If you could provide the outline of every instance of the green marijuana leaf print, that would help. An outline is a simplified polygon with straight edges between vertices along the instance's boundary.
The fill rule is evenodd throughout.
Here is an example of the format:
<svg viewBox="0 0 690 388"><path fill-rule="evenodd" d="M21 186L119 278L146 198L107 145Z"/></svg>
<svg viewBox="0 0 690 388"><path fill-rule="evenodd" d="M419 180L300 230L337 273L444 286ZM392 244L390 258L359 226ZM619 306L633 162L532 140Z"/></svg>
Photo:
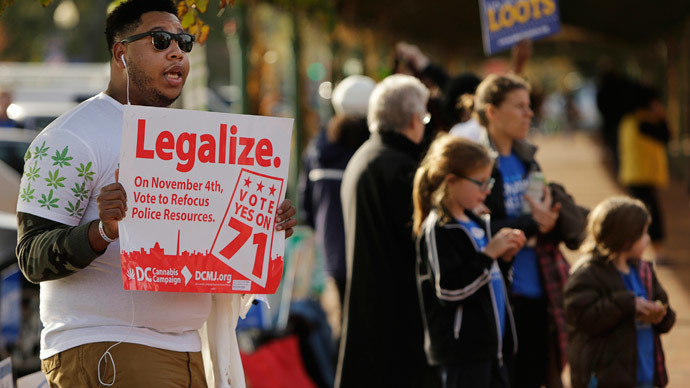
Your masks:
<svg viewBox="0 0 690 388"><path fill-rule="evenodd" d="M45 147L45 140L40 147L36 146L35 149L34 155L34 159L37 159L42 160L43 157L48 155L47 152L50 148L51 147Z"/></svg>
<svg viewBox="0 0 690 388"><path fill-rule="evenodd" d="M56 150L56 154L52 158L53 162L54 161L53 165L58 165L59 167L70 166L72 165L68 162L74 158L72 157L68 157L67 155L68 149L67 145L63 150L64 151L60 152Z"/></svg>
<svg viewBox="0 0 690 388"><path fill-rule="evenodd" d="M74 195L77 199L81 201L85 200L88 196L88 191L85 187L85 182L82 182L81 186L77 183L75 183L75 187L71 189L73 191Z"/></svg>
<svg viewBox="0 0 690 388"><path fill-rule="evenodd" d="M24 162L27 162L32 156L30 148L29 150L28 148L24 155Z"/></svg>
<svg viewBox="0 0 690 388"><path fill-rule="evenodd" d="M64 208L64 209L68 211L69 215L75 217L75 216L80 217L83 215L83 210L85 209L80 208L81 203L78 199L74 205L71 201L68 201L68 206Z"/></svg>
<svg viewBox="0 0 690 388"><path fill-rule="evenodd" d="M29 202L33 199L34 199L33 193L35 192L35 189L31 189L31 187L30 183L22 190L21 197L24 202Z"/></svg>
<svg viewBox="0 0 690 388"><path fill-rule="evenodd" d="M47 198L45 194L41 194L41 199L37 201L41 204L41 207L45 207L49 210L51 210L51 208L59 208L57 207L59 206L55 204L59 201L59 198L53 198L53 190L51 189Z"/></svg>
<svg viewBox="0 0 690 388"><path fill-rule="evenodd" d="M60 187L64 187L64 185L62 182L67 178L63 177L59 177L59 170L55 170L54 174L49 171L49 177L44 179L47 183L48 182L47 186L51 187L51 186L57 189Z"/></svg>
<svg viewBox="0 0 690 388"><path fill-rule="evenodd" d="M41 170L40 169L35 163L34 165L29 167L25 172L25 177L26 175L27 180L35 182L37 178L40 178L40 175L37 173Z"/></svg>
<svg viewBox="0 0 690 388"><path fill-rule="evenodd" d="M89 162L85 167L83 163L80 163L80 167L76 168L79 173L78 175L79 177L83 177L85 181L93 181L93 176L95 172L90 170L93 162Z"/></svg>

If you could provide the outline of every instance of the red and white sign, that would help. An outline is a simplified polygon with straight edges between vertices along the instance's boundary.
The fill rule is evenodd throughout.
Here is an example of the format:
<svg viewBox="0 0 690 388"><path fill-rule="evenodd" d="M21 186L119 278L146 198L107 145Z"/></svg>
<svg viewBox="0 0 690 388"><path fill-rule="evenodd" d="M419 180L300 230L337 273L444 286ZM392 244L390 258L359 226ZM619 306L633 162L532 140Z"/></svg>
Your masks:
<svg viewBox="0 0 690 388"><path fill-rule="evenodd" d="M126 105L124 115L119 178L127 193L128 209L125 219L119 223L121 263L125 289L154 291L270 294L276 291L282 275L285 240L284 232L275 233L275 217L277 209L284 199L288 172L293 119L183 110Z"/></svg>

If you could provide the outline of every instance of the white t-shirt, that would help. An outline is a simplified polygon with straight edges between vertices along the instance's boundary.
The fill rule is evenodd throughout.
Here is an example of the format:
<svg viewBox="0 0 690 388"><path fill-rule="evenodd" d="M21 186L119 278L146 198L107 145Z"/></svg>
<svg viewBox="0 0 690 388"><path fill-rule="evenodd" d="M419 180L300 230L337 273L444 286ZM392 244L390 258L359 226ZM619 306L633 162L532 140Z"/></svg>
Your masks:
<svg viewBox="0 0 690 388"><path fill-rule="evenodd" d="M45 359L55 354L82 344L106 341L135 343L175 351L201 351L200 339L197 331L209 316L211 299L209 294L129 291L123 289L119 252L119 242L108 245L107 251L85 268L65 278L41 282L40 287L40 314L43 325L40 358ZM119 163L123 110L121 104L102 92L62 115L41 132L31 144L22 178L17 210L72 226L88 223L98 218L97 197L102 187L115 181L115 171Z"/></svg>
<svg viewBox="0 0 690 388"><path fill-rule="evenodd" d="M457 136L466 138L478 143L483 144L487 136L486 130L477 120L472 117L468 120L464 122L454 125L449 131L449 133Z"/></svg>

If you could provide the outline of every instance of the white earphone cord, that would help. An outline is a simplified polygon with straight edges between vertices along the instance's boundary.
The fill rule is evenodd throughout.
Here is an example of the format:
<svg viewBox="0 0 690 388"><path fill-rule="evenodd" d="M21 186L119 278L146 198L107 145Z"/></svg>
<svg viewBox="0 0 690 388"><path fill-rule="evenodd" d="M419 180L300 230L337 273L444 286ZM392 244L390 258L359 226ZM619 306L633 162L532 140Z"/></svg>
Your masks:
<svg viewBox="0 0 690 388"><path fill-rule="evenodd" d="M130 83L127 65L125 60L124 58L124 54L122 54L121 57L120 57L123 63L126 73L127 77L126 78L126 84L127 104L130 105L131 105L129 95L129 89Z"/></svg>
<svg viewBox="0 0 690 388"><path fill-rule="evenodd" d="M134 307L133 294L131 290L130 292L131 300L132 316L129 328L125 337L120 341L110 346L103 354L99 359L97 368L98 374L98 379L100 384L104 386L114 386L116 379L116 369L114 360L112 355L110 352L111 349L127 340L133 326L134 318ZM100 366L103 361L107 362L108 357L113 368L113 377L111 383L106 383L102 381L101 374L101 370Z"/></svg>

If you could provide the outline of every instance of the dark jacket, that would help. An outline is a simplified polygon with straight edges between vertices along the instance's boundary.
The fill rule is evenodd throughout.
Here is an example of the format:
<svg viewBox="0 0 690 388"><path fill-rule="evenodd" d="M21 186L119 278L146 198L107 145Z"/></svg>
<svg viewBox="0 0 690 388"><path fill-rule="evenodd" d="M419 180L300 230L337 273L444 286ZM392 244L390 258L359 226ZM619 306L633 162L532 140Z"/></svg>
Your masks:
<svg viewBox="0 0 690 388"><path fill-rule="evenodd" d="M342 209L340 195L342 178L347 164L357 148L342 144L333 143L327 139L326 132L322 130L310 144L305 152L303 172L300 177L300 203L301 217L306 224L314 228L317 246L323 251L326 274L336 279L344 282L346 278L344 233Z"/></svg>
<svg viewBox="0 0 690 388"><path fill-rule="evenodd" d="M587 387L592 376L596 377L600 388L615 387L635 387L637 383L637 339L635 323L635 308L634 295L626 289L620 274L610 261L598 256L589 256L580 260L566 283L564 294L569 343L568 354L573 388ZM653 325L655 349L655 367L654 382L655 386L664 387L667 381L664 359L659 334L669 332L675 321L675 312L669 307L666 315L659 324ZM631 264L639 273L647 291L649 300L659 300L668 304L668 296L658 281L650 263L638 260Z"/></svg>
<svg viewBox="0 0 690 388"><path fill-rule="evenodd" d="M515 326L510 308L506 308L505 335L500 337L500 325L490 280L490 270L496 261L477 249L476 243L466 228L451 217L445 223L441 211L433 209L424 222L417 240L417 283L425 330L425 349L429 363L433 365L454 365L497 360L502 365L505 353L508 357L517 351ZM490 235L489 227L474 213L467 211L467 215ZM505 302L508 307L508 294L504 291Z"/></svg>
<svg viewBox="0 0 690 388"><path fill-rule="evenodd" d="M427 364L424 353L422 320L418 301L415 274L415 249L411 225L413 208L412 199L412 185L421 149L401 134L384 132L372 134L352 158L346 169L341 192L345 228L348 277L345 300L343 329L336 387L425 387L424 374L436 375Z"/></svg>
<svg viewBox="0 0 690 388"><path fill-rule="evenodd" d="M492 190L485 200L485 205L491 210L492 220L491 226L492 234L505 227L521 229L528 239L538 233L538 225L529 213L513 219L508 219L506 214L503 181L501 174L498 168L499 162L497 158L492 171L492 176L495 180L495 184ZM518 158L525 164L526 175L533 171L540 171L540 167L536 162L534 158L537 148L533 145L525 141L517 141L513 143L513 150ZM496 153L496 159L499 154ZM488 145L492 148L494 146Z"/></svg>

